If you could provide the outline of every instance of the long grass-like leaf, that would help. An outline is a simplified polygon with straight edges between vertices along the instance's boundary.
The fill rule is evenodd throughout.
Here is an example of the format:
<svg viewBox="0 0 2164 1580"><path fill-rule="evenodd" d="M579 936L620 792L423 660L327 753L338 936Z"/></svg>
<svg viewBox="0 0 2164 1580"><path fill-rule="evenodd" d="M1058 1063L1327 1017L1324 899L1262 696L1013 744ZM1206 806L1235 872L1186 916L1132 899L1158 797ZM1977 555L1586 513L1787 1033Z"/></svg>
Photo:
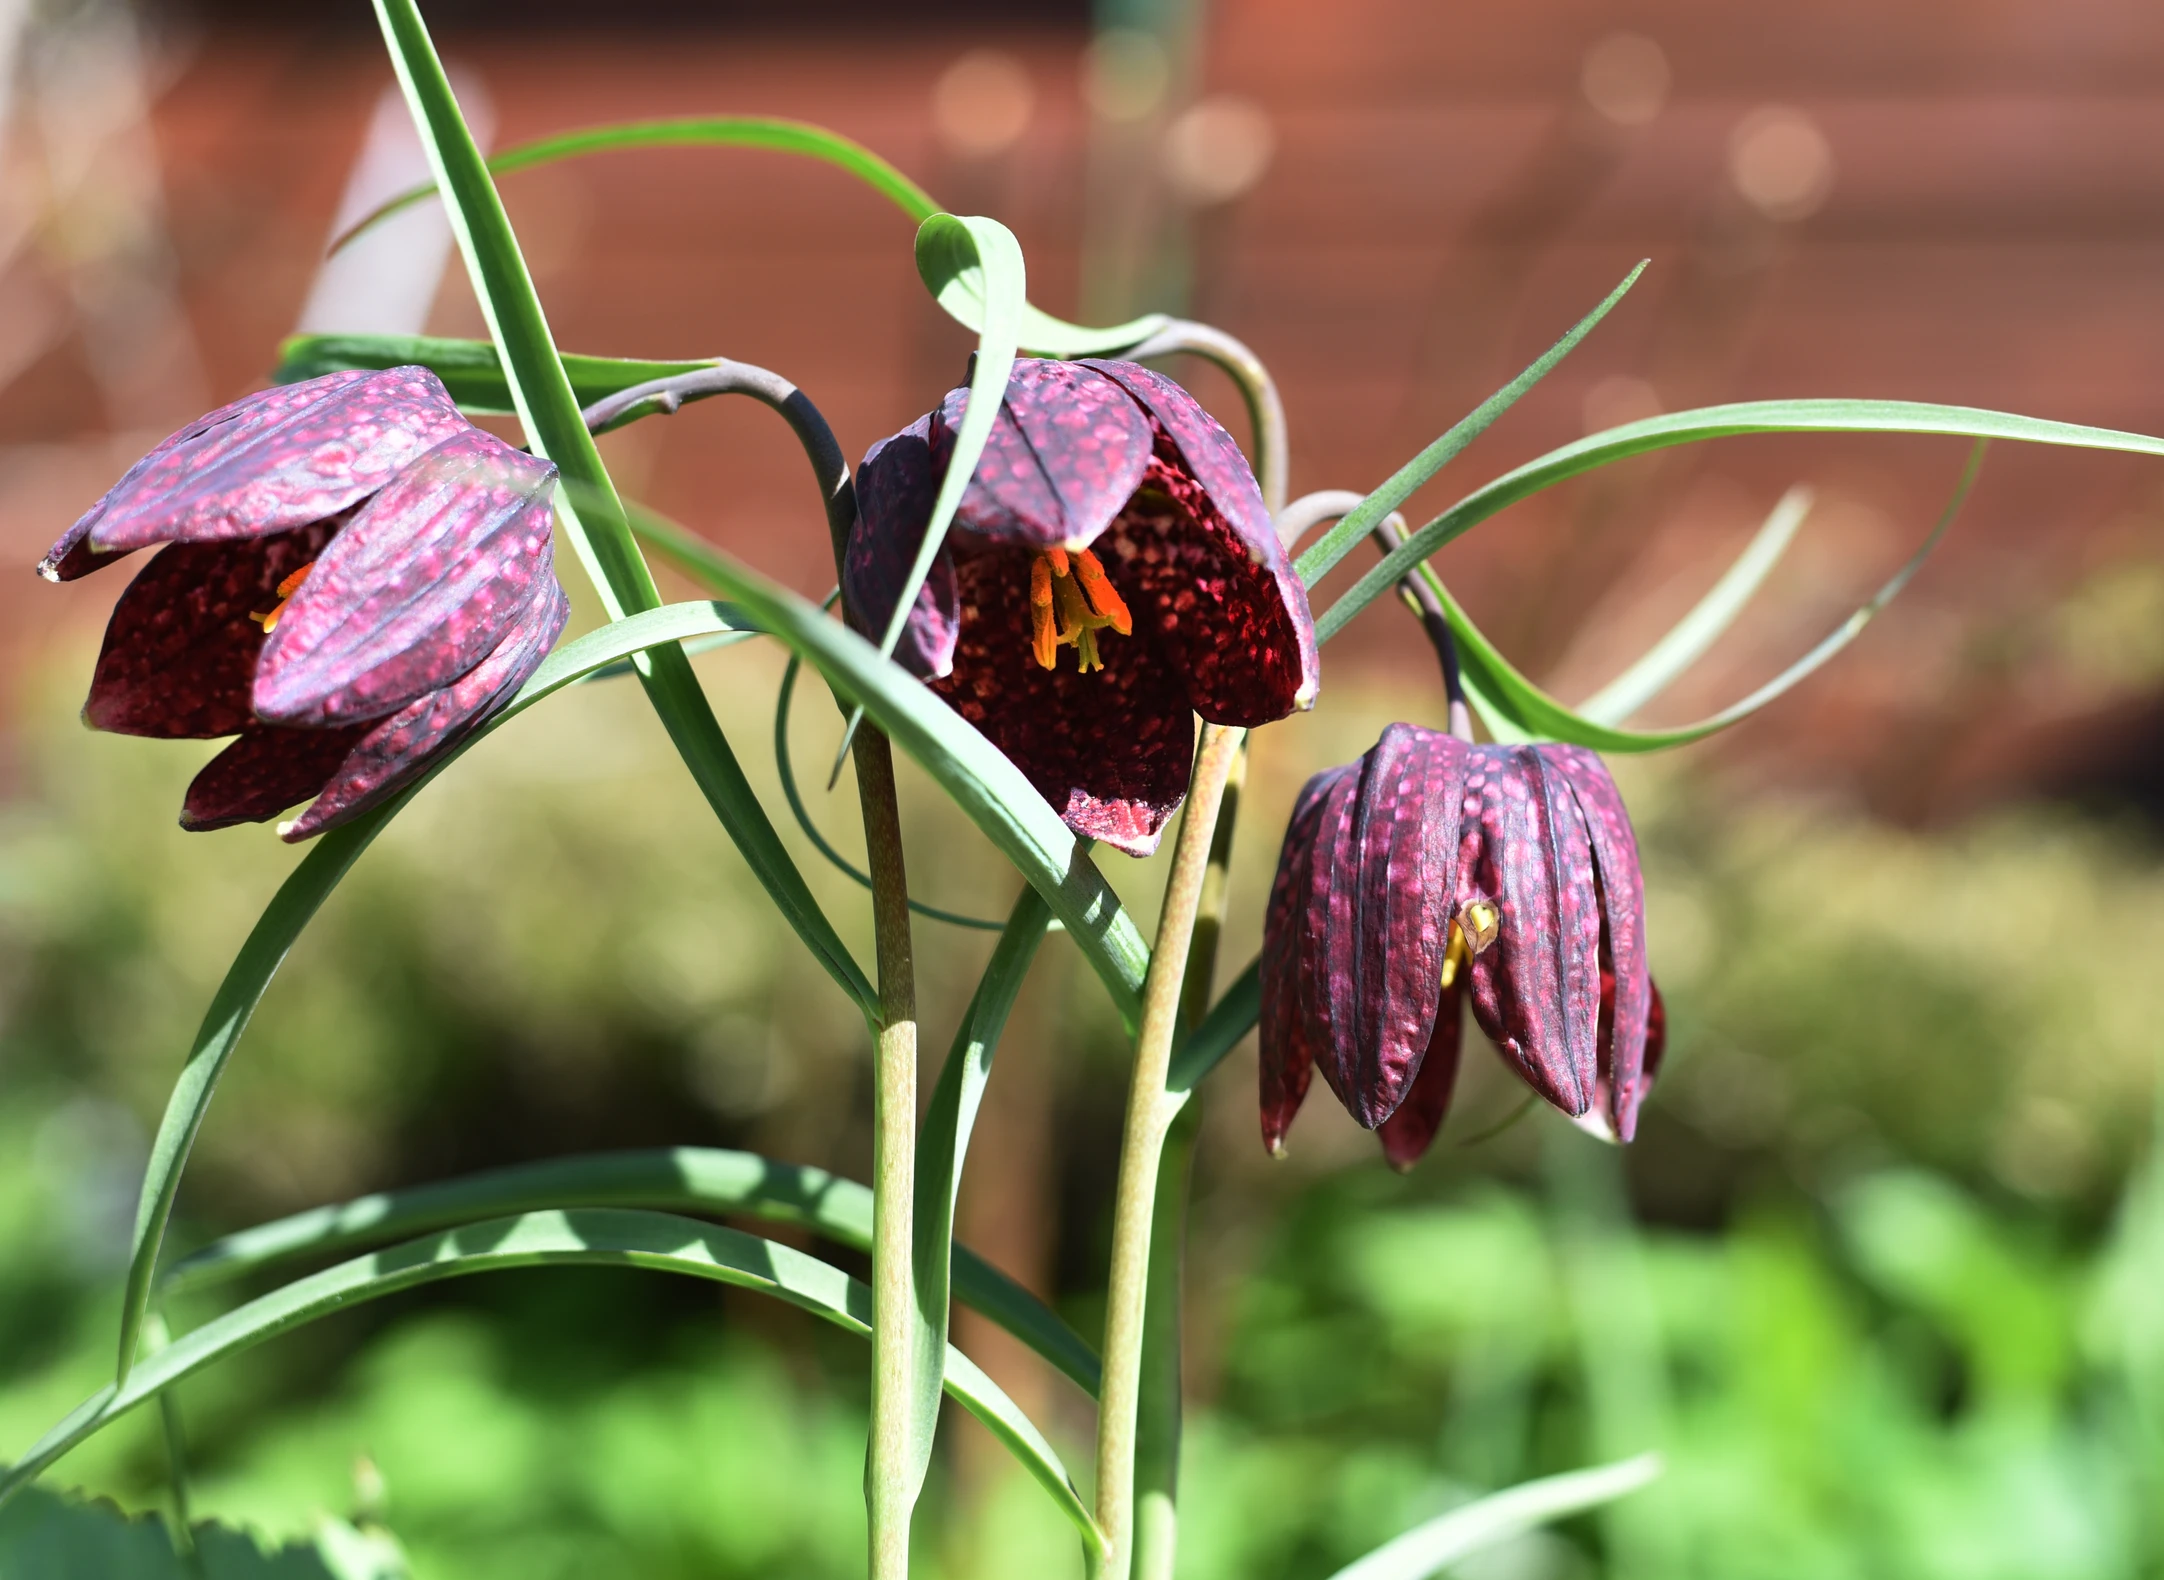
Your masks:
<svg viewBox="0 0 2164 1580"><path fill-rule="evenodd" d="M1658 696L1709 649L1732 624L1784 554L1812 507L1813 492L1799 483L1785 492L1742 552L1710 590L1672 628L1627 669L1575 709L1583 717L1597 723L1618 725Z"/></svg>
<svg viewBox="0 0 2164 1580"><path fill-rule="evenodd" d="M916 263L926 286L941 304L961 292L982 304L978 349L971 360L968 400L928 522L878 648L882 659L891 657L898 644L1000 412L1016 355L1021 312L1026 299L1026 272L1020 247L1006 227L984 217L936 214L924 220L916 239ZM836 777L849 750L862 712L846 724L833 768Z"/></svg>
<svg viewBox="0 0 2164 1580"><path fill-rule="evenodd" d="M1179 1094L1191 1093L1256 1024L1260 1016L1259 956L1236 977L1174 1054L1167 1076L1167 1090Z"/></svg>
<svg viewBox="0 0 2164 1580"><path fill-rule="evenodd" d="M748 1152L690 1147L588 1154L515 1165L317 1208L225 1236L169 1266L158 1285L164 1300L301 1259L330 1257L472 1221L551 1209L615 1207L714 1215L742 1215L800 1226L861 1252L871 1245L873 1198L866 1186L813 1167L783 1163ZM953 1246L954 1296L1008 1331L1093 1395L1100 1367L1091 1346L1038 1299L966 1246Z"/></svg>
<svg viewBox="0 0 2164 1580"><path fill-rule="evenodd" d="M488 169L466 125L414 0L374 0L378 19L508 381L512 401L535 451L556 462L565 485L556 500L565 528L613 620L660 605L658 590L629 530L620 502L587 427ZM673 647L654 650L638 674L672 742L752 871L813 955L868 1017L877 996L819 906L758 801L683 653Z"/></svg>
<svg viewBox="0 0 2164 1580"><path fill-rule="evenodd" d="M1989 410L1899 401L1832 399L1801 399L1743 403L1672 413L1600 432L1539 457L1474 491L1420 529L1368 571L1317 620L1318 637L1327 640L1414 567L1450 541L1517 502L1575 476L1628 457L1676 445L1739 435L1783 433L1902 433L2016 441L2164 456L2164 439Z"/></svg>
<svg viewBox="0 0 2164 1580"><path fill-rule="evenodd" d="M125 1382L138 1348L158 1256L184 1167L224 1069L271 980L298 935L359 856L412 796L472 744L554 691L636 652L696 636L747 635L719 603L672 605L589 634L552 652L503 713L440 759L423 779L395 800L321 837L280 887L229 968L198 1031L154 1138L139 1202L123 1294L117 1376Z"/></svg>
<svg viewBox="0 0 2164 1580"><path fill-rule="evenodd" d="M460 408L472 414L508 414L515 409L498 350L490 341L370 333L298 334L283 341L271 381L286 385L338 371L420 365L436 373ZM597 357L567 353L560 357L575 397L582 407L655 379L678 377L713 365L709 360L671 362Z"/></svg>
<svg viewBox="0 0 2164 1580"><path fill-rule="evenodd" d="M1394 511L1553 369L1620 301L1648 266L1643 260L1596 307L1515 378L1413 458L1300 555L1295 568L1311 588Z"/></svg>
<svg viewBox="0 0 2164 1580"><path fill-rule="evenodd" d="M861 1336L870 1333L871 1292L839 1270L807 1254L742 1232L662 1213L624 1210L541 1211L470 1224L339 1264L280 1288L214 1319L144 1359L124 1383L101 1390L32 1448L0 1480L1 1501L97 1430L201 1368L319 1318L386 1295L455 1277L503 1269L572 1265L646 1268L704 1278L773 1295ZM956 1352L946 1362L947 1391L988 1426L1086 1537L1094 1540L1095 1525L1051 1446L1017 1406L968 1359Z"/></svg>
<svg viewBox="0 0 2164 1580"><path fill-rule="evenodd" d="M1735 704L1691 725L1660 731L1627 731L1581 716L1546 694L1515 669L1465 615L1429 565L1418 570L1434 592L1458 641L1458 656L1468 695L1498 736L1561 740L1608 752L1646 752L1688 744L1740 722L1790 690L1847 646L1907 584L1950 528L1975 481L1987 445L1978 442L1947 506L1920 547L1879 590L1829 635L1784 671Z"/></svg>
<svg viewBox="0 0 2164 1580"><path fill-rule="evenodd" d="M800 155L824 161L858 177L918 224L940 211L940 205L893 165L849 138L809 123L769 117L726 116L677 118L612 124L549 136L506 150L486 162L495 174L611 151L702 146L752 147ZM1068 323L1025 303L1019 325L1022 345L1035 354L1058 357L1105 355L1129 349L1152 337L1171 320L1164 313L1150 314L1117 326L1091 327ZM331 244L334 253L383 220L433 194L434 187L422 185L401 192L359 220ZM982 332L986 298L965 288L940 304L965 327Z"/></svg>
<svg viewBox="0 0 2164 1580"><path fill-rule="evenodd" d="M953 1219L969 1140L1006 1020L1052 917L1041 896L1027 888L1017 900L965 1014L931 1096L920 1129L914 1192L912 1274L918 1317L915 1368L913 1498L921 1488L933 1448L950 1323L950 1290L958 1292L961 1280L954 1264Z"/></svg>
<svg viewBox="0 0 2164 1580"><path fill-rule="evenodd" d="M920 222L939 210L939 205L896 167L856 141L816 125L782 118L751 116L670 118L604 125L540 138L495 155L487 161L490 173L499 174L589 155L620 150L712 146L756 148L808 157L836 166L889 199L911 219ZM335 253L381 222L435 194L432 185L416 185L384 201L334 239L328 251Z"/></svg>
<svg viewBox="0 0 2164 1580"><path fill-rule="evenodd" d="M1087 844L1071 833L1017 768L961 716L900 667L880 658L876 648L808 601L640 506L631 512L643 530L670 531L680 554L696 559L702 580L724 591L749 620L808 660L846 701L862 706L900 748L917 761L1018 868L1082 949L1131 1026L1150 954L1138 929L1088 855Z"/></svg>
<svg viewBox="0 0 2164 1580"><path fill-rule="evenodd" d="M1330 1580L1426 1580L1463 1558L1544 1525L1604 1505L1650 1484L1663 1470L1659 1455L1648 1454L1609 1465L1543 1478L1484 1497L1419 1526L1335 1573Z"/></svg>

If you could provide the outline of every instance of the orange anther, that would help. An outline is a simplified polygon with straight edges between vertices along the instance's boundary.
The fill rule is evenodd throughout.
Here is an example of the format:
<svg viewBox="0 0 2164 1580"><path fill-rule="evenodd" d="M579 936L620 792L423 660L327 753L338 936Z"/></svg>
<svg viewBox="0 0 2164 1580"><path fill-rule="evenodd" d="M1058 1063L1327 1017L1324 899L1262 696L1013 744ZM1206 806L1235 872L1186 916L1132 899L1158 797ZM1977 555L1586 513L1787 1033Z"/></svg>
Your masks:
<svg viewBox="0 0 2164 1580"><path fill-rule="evenodd" d="M1044 551L1043 558L1048 561L1053 575L1063 579L1071 574L1068 555L1064 548L1054 546Z"/></svg>
<svg viewBox="0 0 2164 1580"><path fill-rule="evenodd" d="M1052 569L1045 556L1040 555L1032 561L1030 592L1029 596L1033 654L1039 666L1050 670L1055 667L1057 646L1053 605Z"/></svg>
<svg viewBox="0 0 2164 1580"><path fill-rule="evenodd" d="M268 611L250 613L249 618L261 626L266 636L275 630L287 604L309 575L313 565L312 561L304 564L280 581L275 590L279 601Z"/></svg>
<svg viewBox="0 0 2164 1580"><path fill-rule="evenodd" d="M1093 552L1084 549L1076 555L1078 582L1093 612L1109 621L1112 629L1120 635L1132 635L1131 614L1120 595L1107 578L1101 564Z"/></svg>

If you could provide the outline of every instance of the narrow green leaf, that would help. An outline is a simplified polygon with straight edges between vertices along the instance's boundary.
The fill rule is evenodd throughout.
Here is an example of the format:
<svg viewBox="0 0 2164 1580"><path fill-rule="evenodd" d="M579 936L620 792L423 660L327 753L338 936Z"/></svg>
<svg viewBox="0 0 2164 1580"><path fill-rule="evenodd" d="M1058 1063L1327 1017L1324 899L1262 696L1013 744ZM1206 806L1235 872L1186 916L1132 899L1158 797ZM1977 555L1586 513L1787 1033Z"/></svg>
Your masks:
<svg viewBox="0 0 2164 1580"><path fill-rule="evenodd" d="M1418 569L1440 601L1458 643L1461 676L1469 696L1499 739L1522 738L1562 740L1608 752L1646 752L1687 744L1735 724L1778 698L1841 651L1907 584L1951 526L1974 483L1987 445L1979 440L1946 508L1918 550L1873 596L1808 653L1745 698L1709 718L1676 729L1645 732L1624 730L1583 717L1562 705L1520 674L1468 619L1428 564Z"/></svg>
<svg viewBox="0 0 2164 1580"><path fill-rule="evenodd" d="M634 519L674 531L684 553L696 557L702 578L727 594L751 621L812 663L840 695L865 709L893 741L925 769L1016 866L1075 938L1131 1027L1150 953L1137 927L1087 854L1087 845L1072 834L1016 767L969 724L905 670L881 657L871 644L799 596L641 507L633 507Z"/></svg>
<svg viewBox="0 0 2164 1580"><path fill-rule="evenodd" d="M1417 564L1463 533L1515 503L1567 479L1633 455L1716 438L1760 433L1861 432L1949 435L1988 440L1999 439L2164 456L2164 439L1979 409L1897 401L1806 399L1744 403L1673 413L1597 433L1553 451L1490 482L1433 519L1373 567L1317 620L1318 637L1325 641Z"/></svg>
<svg viewBox="0 0 2164 1580"><path fill-rule="evenodd" d="M1005 1022L1052 917L1048 907L1034 889L1024 889L983 973L934 1088L920 1128L914 1192L912 1274L918 1318L914 1355L917 1387L912 1409L914 1451L912 1501L921 1489L933 1448L950 1322L950 1287L960 1287L952 1267L954 1215L968 1144Z"/></svg>
<svg viewBox="0 0 2164 1580"><path fill-rule="evenodd" d="M1786 491L1730 568L1685 616L1626 670L1575 710L1583 717L1598 723L1617 725L1650 702L1703 655L1731 625L1788 548L1814 502L1811 489L1799 484Z"/></svg>
<svg viewBox="0 0 2164 1580"><path fill-rule="evenodd" d="M493 175L588 155L626 149L707 146L747 147L794 154L830 163L866 183L917 222L939 211L939 205L896 167L852 139L808 123L772 117L724 116L659 119L606 125L557 134L522 144L487 160ZM434 194L433 186L419 185L397 194L362 217L332 242L329 252L335 253L378 224Z"/></svg>
<svg viewBox="0 0 2164 1580"><path fill-rule="evenodd" d="M926 286L944 307L950 297L966 292L983 305L978 348L971 363L969 397L925 532L880 642L879 656L891 659L937 556L1001 408L1015 358L1020 315L1026 299L1026 273L1020 247L1006 227L984 217L936 214L924 220L916 239L916 265ZM846 725L833 769L837 778L861 717L861 710Z"/></svg>
<svg viewBox="0 0 2164 1580"><path fill-rule="evenodd" d="M397 799L319 838L282 885L246 940L214 996L169 1100L153 1144L141 1193L123 1295L117 1376L124 1382L137 1354L156 1264L182 1172L224 1068L270 982L296 938L352 864L405 804L470 746L547 695L634 652L687 637L735 632L720 603L672 605L589 634L552 652L503 713L437 761L428 774Z"/></svg>
<svg viewBox="0 0 2164 1580"><path fill-rule="evenodd" d="M870 1332L871 1295L866 1287L814 1256L741 1232L663 1213L625 1210L540 1211L470 1224L341 1263L271 1292L214 1319L143 1360L124 1384L102 1390L32 1448L0 1480L2 1501L90 1435L156 1394L217 1360L356 1304L445 1279L493 1270L564 1265L636 1267L689 1275L771 1294L861 1336ZM946 1359L947 1391L988 1425L1089 1540L1095 1538L1095 1525L1050 1445L1017 1406L958 1351Z"/></svg>
<svg viewBox="0 0 2164 1580"><path fill-rule="evenodd" d="M362 1530L319 1513L311 1536L274 1543L254 1530L213 1521L190 1522L184 1547L168 1521L154 1514L127 1514L110 1502L29 1489L0 1513L0 1574L19 1580L409 1580L410 1571L396 1541L379 1527Z"/></svg>
<svg viewBox="0 0 2164 1580"><path fill-rule="evenodd" d="M338 1255L466 1222L549 1209L617 1207L718 1215L738 1214L799 1225L861 1252L871 1246L873 1198L868 1187L817 1168L783 1163L747 1152L689 1147L590 1154L515 1165L314 1209L226 1236L174 1263L159 1281L159 1295L168 1299L301 1259ZM953 1246L955 1297L989 1317L1094 1396L1100 1368L1091 1346L1037 1298L965 1246Z"/></svg>
<svg viewBox="0 0 2164 1580"><path fill-rule="evenodd" d="M338 371L420 365L436 373L461 409L478 414L506 414L515 409L497 348L488 341L382 334L342 333L294 335L282 343L272 382L290 384ZM564 354L561 359L578 403L584 407L623 390L661 378L675 377L714 365L709 360L670 362Z"/></svg>
<svg viewBox="0 0 2164 1580"><path fill-rule="evenodd" d="M1355 546L1552 370L1621 300L1649 264L1642 260L1595 308L1515 378L1412 459L1301 555L1295 565L1306 584L1312 588Z"/></svg>
<svg viewBox="0 0 2164 1580"><path fill-rule="evenodd" d="M514 406L534 450L557 463L564 484L556 503L567 532L613 620L660 605L659 593L627 525L619 498L587 428L499 197L460 111L414 0L373 0L385 39L507 377ZM638 676L682 759L750 868L817 960L869 1018L877 996L819 906L756 798L683 652L671 645L642 660Z"/></svg>
<svg viewBox="0 0 2164 1580"><path fill-rule="evenodd" d="M1598 1507L1649 1485L1663 1470L1660 1455L1646 1454L1625 1461L1524 1483L1457 1508L1404 1534L1335 1573L1330 1580L1425 1580L1468 1556L1546 1524Z"/></svg>

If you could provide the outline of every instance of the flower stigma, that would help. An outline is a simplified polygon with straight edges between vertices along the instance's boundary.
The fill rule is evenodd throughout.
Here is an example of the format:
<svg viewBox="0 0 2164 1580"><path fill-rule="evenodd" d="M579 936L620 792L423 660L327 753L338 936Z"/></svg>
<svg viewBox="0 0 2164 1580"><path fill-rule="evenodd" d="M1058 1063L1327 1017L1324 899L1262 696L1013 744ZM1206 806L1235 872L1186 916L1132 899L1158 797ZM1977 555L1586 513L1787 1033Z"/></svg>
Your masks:
<svg viewBox="0 0 2164 1580"><path fill-rule="evenodd" d="M1110 582L1096 556L1087 549L1071 553L1055 546L1035 556L1031 565L1030 602L1032 653L1040 668L1054 669L1059 645L1074 645L1078 655L1078 672L1101 671L1104 667L1097 648L1096 631L1108 627L1120 635L1132 635L1131 613Z"/></svg>
<svg viewBox="0 0 2164 1580"><path fill-rule="evenodd" d="M1440 985L1447 990L1453 985L1464 965L1494 944L1499 932L1500 911L1493 901L1481 898L1468 901L1451 922L1445 956L1440 969Z"/></svg>
<svg viewBox="0 0 2164 1580"><path fill-rule="evenodd" d="M279 582L275 590L278 601L269 611L251 612L249 618L261 626L266 636L275 630L284 609L309 575L314 562L310 560Z"/></svg>

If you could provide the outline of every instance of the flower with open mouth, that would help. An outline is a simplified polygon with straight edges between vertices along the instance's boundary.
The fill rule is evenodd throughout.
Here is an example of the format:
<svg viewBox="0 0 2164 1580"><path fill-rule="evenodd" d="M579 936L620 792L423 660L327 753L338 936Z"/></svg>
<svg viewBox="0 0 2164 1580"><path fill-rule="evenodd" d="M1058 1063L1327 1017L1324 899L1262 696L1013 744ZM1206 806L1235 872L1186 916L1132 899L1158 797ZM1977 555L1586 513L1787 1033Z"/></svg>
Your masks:
<svg viewBox="0 0 2164 1580"><path fill-rule="evenodd" d="M1281 547L1251 470L1228 434L1176 383L1130 362L1018 360L997 421L934 565L910 612L896 655L1018 766L1076 833L1146 856L1189 786L1195 715L1223 725L1257 726L1313 704L1320 666L1307 595ZM870 450L857 477L858 515L845 558L844 591L853 619L875 636L886 628L921 544L969 397L957 388L938 409Z"/></svg>
<svg viewBox="0 0 2164 1580"><path fill-rule="evenodd" d="M83 716L93 728L164 738L239 737L198 774L184 798L182 826L199 830L268 819L306 799L314 803L280 833L295 841L345 822L394 795L507 703L561 635L569 607L554 577L549 514L556 469L467 423L433 374L411 367L334 375L249 396L189 425L145 457L53 547L39 571L54 581L74 579L140 548L165 545L121 595L107 628Z"/></svg>
<svg viewBox="0 0 2164 1580"><path fill-rule="evenodd" d="M1465 998L1483 1030L1536 1093L1592 1130L1628 1141L1665 1047L1665 1011L1645 965L1642 882L1634 833L1612 778L1594 754L1570 745L1477 745L1407 724L1394 724L1359 762L1316 775L1297 802L1266 911L1261 990L1261 1117L1265 1145L1277 1153L1316 1068L1356 1121L1377 1131L1388 1158L1402 1169L1423 1155L1443 1122L1459 1063Z"/></svg>

